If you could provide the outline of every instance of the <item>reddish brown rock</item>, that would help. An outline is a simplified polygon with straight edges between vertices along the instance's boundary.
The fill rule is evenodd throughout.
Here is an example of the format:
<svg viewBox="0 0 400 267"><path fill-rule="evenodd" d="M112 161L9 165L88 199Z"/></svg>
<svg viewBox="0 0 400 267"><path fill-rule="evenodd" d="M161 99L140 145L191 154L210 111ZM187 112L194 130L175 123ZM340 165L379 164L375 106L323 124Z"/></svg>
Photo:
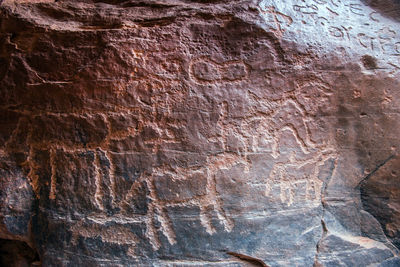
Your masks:
<svg viewBox="0 0 400 267"><path fill-rule="evenodd" d="M399 5L397 1L262 1L191 1L187 0L133 1L5 1L0 2L0 250L2 265L30 264L48 266L246 266L250 264L272 266L398 266L400 244L399 175L400 41L399 22L395 15Z"/></svg>

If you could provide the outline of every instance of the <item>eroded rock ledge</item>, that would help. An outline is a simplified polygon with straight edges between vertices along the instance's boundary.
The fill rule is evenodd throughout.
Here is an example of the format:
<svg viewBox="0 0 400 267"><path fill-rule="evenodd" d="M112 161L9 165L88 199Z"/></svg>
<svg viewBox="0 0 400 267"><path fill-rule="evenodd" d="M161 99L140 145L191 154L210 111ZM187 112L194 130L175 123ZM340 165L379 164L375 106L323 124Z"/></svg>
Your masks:
<svg viewBox="0 0 400 267"><path fill-rule="evenodd" d="M14 255L4 260L49 266L399 266L400 228L399 138L400 134L400 25L391 9L398 10L398 1L330 1L326 0L292 1L72 1L5 1L0 4L0 227L1 249Z"/></svg>

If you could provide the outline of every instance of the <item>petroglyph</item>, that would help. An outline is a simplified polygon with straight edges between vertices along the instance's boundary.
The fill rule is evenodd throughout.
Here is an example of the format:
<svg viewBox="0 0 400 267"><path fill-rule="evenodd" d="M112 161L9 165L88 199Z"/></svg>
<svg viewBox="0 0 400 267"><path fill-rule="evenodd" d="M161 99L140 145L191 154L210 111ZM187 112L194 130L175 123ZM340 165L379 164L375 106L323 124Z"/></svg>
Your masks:
<svg viewBox="0 0 400 267"><path fill-rule="evenodd" d="M282 159L278 158L277 161L269 175L266 179L265 188L265 195L276 199L279 195L281 202L289 206L296 202L308 200L316 202L320 202L320 194L323 182L318 176L321 167L328 160L337 158L336 151L327 149L316 153L307 159L301 159L294 153L290 154L287 158Z"/></svg>
<svg viewBox="0 0 400 267"><path fill-rule="evenodd" d="M348 6L351 12L356 15L360 16L364 16L363 12L362 5L358 3L349 3L351 4L347 4L344 6Z"/></svg>
<svg viewBox="0 0 400 267"><path fill-rule="evenodd" d="M379 14L378 12L374 11L369 14L370 19L376 22L380 22L379 21L376 17L378 13Z"/></svg>
<svg viewBox="0 0 400 267"><path fill-rule="evenodd" d="M318 8L316 5L310 4L312 5L306 5L302 6L298 5L293 5L293 10L299 12L300 12L306 15L315 14L317 14Z"/></svg>
<svg viewBox="0 0 400 267"><path fill-rule="evenodd" d="M212 234L216 231L212 223L212 215L211 211L215 212L218 219L226 231L229 232L234 228L233 222L225 213L222 208L220 199L216 190L215 174L221 169L229 169L234 165L244 161L243 158L229 154L224 154L216 156L211 156L207 158L207 165L193 169L176 168L174 169L156 168L149 174L143 174L131 187L130 192L135 191L140 182L144 181L148 186L150 192L149 196L150 200L146 223L146 227L150 243L156 251L161 245L158 235L159 232L167 238L170 244L176 244L176 235L171 221L167 212L167 208L183 206L198 206L200 209L200 220L207 233ZM160 225L159 230L155 225ZM128 196L127 201L132 196Z"/></svg>
<svg viewBox="0 0 400 267"><path fill-rule="evenodd" d="M136 111L125 110L123 118L121 113L109 112L98 113L97 118L104 122L106 134L89 148L58 141L45 145L51 151L49 164L55 160L55 151L60 150L71 155L90 152L93 156L93 190L87 192L98 211L105 214L111 211L116 215L133 214L146 225L146 236L153 249L157 250L163 246L161 235L172 245L177 243L177 235L168 212L169 208L192 206L199 208L199 220L205 231L211 235L217 232L216 220L227 233L234 229L234 220L223 209L224 203L217 190L216 174L221 170L228 170L241 163L248 174L252 167L248 157L252 153L269 153L275 161L271 174L264 179L265 195L270 196L279 188L279 200L289 206L299 199L318 201L318 194L321 183L317 176L319 166L329 157L333 155L325 144L313 142L307 122L312 120L310 111L303 108L308 98L299 101L305 92L305 88L314 88L322 95L329 95L329 85L320 79L313 77L298 78L295 87L275 99L261 98L248 91L250 112L246 117L235 122L231 117L232 111L228 102L218 103L218 119L215 123L217 133L207 139L210 143L221 143L222 152L207 156L203 165L189 168L173 167L168 164L155 166L148 162L149 168L141 170L140 148L155 156L165 144L180 144L176 139L177 129L186 126L181 121L168 119L171 106L184 100L185 91L167 98L162 88L152 87L154 91L159 90L148 104L149 110ZM199 84L217 84L246 81L250 70L242 61L230 61L218 63L206 57L191 61L189 72L193 80ZM136 142L137 146L129 149L139 149L118 152L117 144L127 141L131 143ZM51 178L50 199L57 199L56 186L57 176L54 172ZM155 119L144 123L142 117L149 111ZM297 154L287 155L286 149L294 149ZM290 176L294 171L304 174L300 177ZM159 116L156 110L161 107L165 115ZM97 233L87 232L86 237L95 237ZM289 144L281 143L291 138L294 142ZM120 157L126 161L119 162L116 157ZM149 77L148 82L152 82L154 78ZM307 157L303 161L297 157ZM30 175L34 177L34 167ZM133 160L130 164L130 154ZM249 177L250 181L256 177Z"/></svg>
<svg viewBox="0 0 400 267"><path fill-rule="evenodd" d="M248 67L241 61L230 61L219 63L207 57L201 57L191 61L190 72L192 77L196 82L208 84L230 82L238 82L246 79L248 72Z"/></svg>
<svg viewBox="0 0 400 267"><path fill-rule="evenodd" d="M293 23L293 19L289 16L276 10L277 9L273 6L266 6L262 8L261 9L264 14L269 14L272 18L273 21L275 25L275 28L271 30L279 37L283 37L282 36L285 31L285 29Z"/></svg>
<svg viewBox="0 0 400 267"><path fill-rule="evenodd" d="M358 32L357 37L359 44L365 48L367 48L373 50L374 50L374 42L375 38L373 37L371 37L363 33L359 33Z"/></svg>
<svg viewBox="0 0 400 267"><path fill-rule="evenodd" d="M322 249L334 232L397 238L396 221L385 222L379 234L378 216L367 221L358 210L369 200L373 211L377 198L363 199L374 194L361 194L349 186L388 152L393 153L397 150L397 75L400 71L400 44L398 26L392 18L363 1L322 0L286 1L158 1L136 1L72 4L65 1L49 4L2 5L2 46L0 60L1 109L5 114L0 116L0 155L8 159L1 162L0 176L29 181L36 198L28 215L0 218L2 225L7 223L19 239L19 222L30 219L24 240L34 240L45 264L139 266L166 265L238 265L237 259L226 260L224 250L259 259L271 266L319 266L339 263L345 265L355 258L377 260L364 265L378 265L393 254L382 246L377 250L369 250L335 239L329 253ZM397 175L386 165L378 170L386 180ZM15 200L10 198L10 206L0 206L5 211L11 210ZM27 191L20 194L17 187L17 197L29 195Z"/></svg>
<svg viewBox="0 0 400 267"><path fill-rule="evenodd" d="M348 32L351 27L349 28L345 28L343 25L342 28L331 26L328 29L331 35L337 38L344 38L346 36L350 41L350 37Z"/></svg>
<svg viewBox="0 0 400 267"><path fill-rule="evenodd" d="M364 3L350 2L332 0L330 1L314 1L298 3L293 1L291 10L283 9L281 5L269 6L267 1L262 1L259 6L264 15L265 20L271 25L271 30L279 38L284 38L288 31L297 27L310 27L316 25L322 28L320 33L332 36L339 42L349 46L358 45L361 49L365 49L375 53L382 53L388 56L383 60L385 64L384 70L391 74L397 73L398 69L393 65L398 60L399 52L398 33L394 28L390 29L379 12L372 11L370 7ZM348 21L359 20L363 27L354 28ZM368 30L371 20L375 23L374 27ZM285 10L285 14L276 11L280 9ZM271 21L272 15L274 16L274 21ZM315 23L308 23L312 21ZM283 19L284 17L289 19Z"/></svg>

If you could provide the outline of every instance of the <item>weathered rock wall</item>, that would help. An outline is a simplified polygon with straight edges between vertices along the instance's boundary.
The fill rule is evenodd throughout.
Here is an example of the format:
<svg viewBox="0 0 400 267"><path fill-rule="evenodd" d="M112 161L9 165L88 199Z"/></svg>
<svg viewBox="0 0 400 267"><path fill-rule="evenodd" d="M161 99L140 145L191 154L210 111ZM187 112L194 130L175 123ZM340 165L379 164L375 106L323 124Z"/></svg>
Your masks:
<svg viewBox="0 0 400 267"><path fill-rule="evenodd" d="M400 157L398 153L400 141L400 25L396 16L399 1L344 1L334 0L284 1L71 1L5 1L0 6L0 175L0 238L4 239L2 250L7 251L9 240L21 240L38 252L42 266L243 266L247 264L275 266L399 266L400 230ZM37 265L38 258L30 251L24 259Z"/></svg>

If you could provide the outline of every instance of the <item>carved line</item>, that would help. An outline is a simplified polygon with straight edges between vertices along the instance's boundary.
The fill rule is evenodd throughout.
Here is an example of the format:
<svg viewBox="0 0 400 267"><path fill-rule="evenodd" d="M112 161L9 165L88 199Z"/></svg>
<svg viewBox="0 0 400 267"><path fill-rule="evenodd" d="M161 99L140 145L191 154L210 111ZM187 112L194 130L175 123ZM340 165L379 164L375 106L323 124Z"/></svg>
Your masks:
<svg viewBox="0 0 400 267"><path fill-rule="evenodd" d="M95 184L96 188L94 198L95 202L99 209L103 211L104 210L104 206L102 202L102 198L104 197L101 186L101 178L105 179L102 177L100 160L97 152L95 150L94 155L94 159L95 179Z"/></svg>
<svg viewBox="0 0 400 267"><path fill-rule="evenodd" d="M198 83L203 84L210 84L227 83L231 83L240 82L247 79L248 74L250 69L248 65L241 60L234 60L226 61L222 63L219 63L206 56L202 56L192 60L189 65L189 71L190 77ZM214 66L217 70L219 74L219 78L218 78L211 80L205 80L198 77L195 73L193 68L196 63L200 63L201 62L206 63ZM224 68L226 68L230 65L234 65L232 64L241 64L245 69L245 75L242 77L234 79L230 79L222 77L222 73L225 73Z"/></svg>
<svg viewBox="0 0 400 267"><path fill-rule="evenodd" d="M286 203L288 207L293 204L294 192L293 185L304 182L306 183L306 200L308 196L310 198L309 192L313 190L310 189L310 183L314 184L313 185L314 190L314 195L315 199L318 199L319 190L317 189L322 187L322 181L318 180L318 175L320 167L323 166L326 161L331 158L337 158L336 154L331 150L327 150L319 152L315 157L308 160L300 161L296 161L292 158L290 159L290 163L279 163L275 164L268 177L265 183L265 196L269 196L272 189L272 185L279 181L280 192L280 196L282 203ZM303 179L295 181L285 179L286 175L286 169L288 166L293 167L299 169L309 164L315 165L310 179Z"/></svg>
<svg viewBox="0 0 400 267"><path fill-rule="evenodd" d="M293 19L289 16L276 10L277 9L273 6L268 6L270 7L264 7L268 9L266 10L260 10L265 14L272 14L273 20L275 24L276 30L275 28L275 33L278 37L282 37L285 31L282 27L281 24L281 23L278 18L278 16L282 17L287 23L289 27L293 22Z"/></svg>
<svg viewBox="0 0 400 267"><path fill-rule="evenodd" d="M55 151L56 150L52 149L50 151L50 158L51 176L51 182L50 186L49 199L51 200L55 200L56 198L56 181L57 183L56 168L55 155Z"/></svg>

